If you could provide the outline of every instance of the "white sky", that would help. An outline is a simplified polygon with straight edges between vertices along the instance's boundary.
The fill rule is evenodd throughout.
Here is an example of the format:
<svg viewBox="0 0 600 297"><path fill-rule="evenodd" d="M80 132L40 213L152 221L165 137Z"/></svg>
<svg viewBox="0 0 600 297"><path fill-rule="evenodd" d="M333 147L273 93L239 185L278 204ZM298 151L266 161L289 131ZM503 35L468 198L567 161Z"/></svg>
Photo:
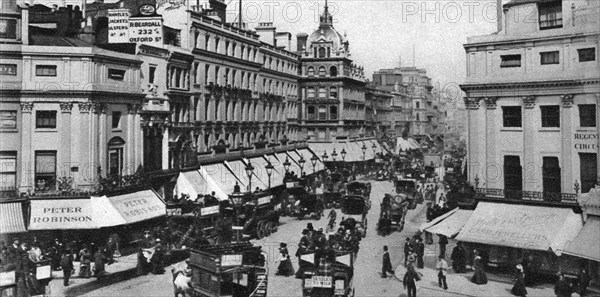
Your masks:
<svg viewBox="0 0 600 297"><path fill-rule="evenodd" d="M425 68L432 79L444 86L461 84L465 79L465 52L463 46L469 36L492 34L496 31L496 0L329 0L329 6L334 18L334 27L343 35L345 31L350 44L350 51L356 64L364 66L367 78L372 79L372 72L382 68L392 68L398 66L401 55L403 66L413 66L413 44L416 52L414 59L416 67ZM310 33L318 27L318 16L322 11L325 0L306 0L284 1L262 0L242 0L244 22L252 23L272 21L278 30L292 32L295 50L295 34L301 32ZM233 21L236 17L239 0L225 0L229 9L228 22Z"/></svg>

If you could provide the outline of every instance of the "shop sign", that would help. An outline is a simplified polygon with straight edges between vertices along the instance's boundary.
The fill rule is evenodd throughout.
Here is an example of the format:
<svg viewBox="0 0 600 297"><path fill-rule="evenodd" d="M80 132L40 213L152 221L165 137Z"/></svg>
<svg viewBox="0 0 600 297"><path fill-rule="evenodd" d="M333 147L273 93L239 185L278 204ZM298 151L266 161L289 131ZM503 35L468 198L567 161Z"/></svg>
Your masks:
<svg viewBox="0 0 600 297"><path fill-rule="evenodd" d="M578 151L585 151L596 152L599 150L598 143L599 135L594 132L580 132L574 134L574 149Z"/></svg>
<svg viewBox="0 0 600 297"><path fill-rule="evenodd" d="M0 64L0 75L15 76L17 75L17 65L15 64Z"/></svg>
<svg viewBox="0 0 600 297"><path fill-rule="evenodd" d="M143 18L133 18L129 20L129 43L138 43L149 44L162 45L163 43L162 36L163 38L162 29L162 17L147 17Z"/></svg>
<svg viewBox="0 0 600 297"><path fill-rule="evenodd" d="M212 215L210 214L215 214L219 213L219 206L217 205L218 206L214 206L201 208L201 216Z"/></svg>
<svg viewBox="0 0 600 297"><path fill-rule="evenodd" d="M295 184L293 183L295 182L286 182L286 188L293 188Z"/></svg>
<svg viewBox="0 0 600 297"><path fill-rule="evenodd" d="M174 208L170 209L167 209L167 214L168 216L181 215L182 213L182 209L180 208Z"/></svg>
<svg viewBox="0 0 600 297"><path fill-rule="evenodd" d="M242 254L234 254L232 255L222 255L221 258L221 265L222 267L227 266L241 266L242 264Z"/></svg>
<svg viewBox="0 0 600 297"><path fill-rule="evenodd" d="M245 228L242 226L232 226L232 230L237 231L241 231Z"/></svg>
<svg viewBox="0 0 600 297"><path fill-rule="evenodd" d="M129 42L129 20L130 14L129 9L108 9L108 19L109 43L125 43Z"/></svg>
<svg viewBox="0 0 600 297"><path fill-rule="evenodd" d="M16 283L16 276L15 271L8 271L4 272L0 272L0 287L8 286L17 284Z"/></svg>
<svg viewBox="0 0 600 297"><path fill-rule="evenodd" d="M312 276L312 287L317 288L331 288L332 286L332 277L328 276Z"/></svg>
<svg viewBox="0 0 600 297"><path fill-rule="evenodd" d="M51 267L50 265L44 265L46 266L42 266L36 267L36 277L38 280L42 280L52 278Z"/></svg>
<svg viewBox="0 0 600 297"><path fill-rule="evenodd" d="M269 203L271 200L272 196L265 196L267 197L262 197L258 199L258 205L261 205Z"/></svg>

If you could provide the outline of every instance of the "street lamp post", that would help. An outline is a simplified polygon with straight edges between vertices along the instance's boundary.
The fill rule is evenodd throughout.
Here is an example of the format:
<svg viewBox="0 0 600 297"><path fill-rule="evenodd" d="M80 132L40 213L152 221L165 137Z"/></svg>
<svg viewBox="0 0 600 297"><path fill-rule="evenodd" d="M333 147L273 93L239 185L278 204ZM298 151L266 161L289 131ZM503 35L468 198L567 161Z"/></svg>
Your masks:
<svg viewBox="0 0 600 297"><path fill-rule="evenodd" d="M363 144L363 147L361 148L363 153L363 170L366 169L366 151L367 149L366 144Z"/></svg>
<svg viewBox="0 0 600 297"><path fill-rule="evenodd" d="M274 168L270 161L268 161L267 166L266 164L265 168L267 172L268 178L268 184L269 190L271 187L271 176Z"/></svg>
<svg viewBox="0 0 600 297"><path fill-rule="evenodd" d="M306 161L303 157L303 155L301 155L300 159L298 161L299 164L301 169L301 173L300 176L303 176L303 167Z"/></svg>
<svg viewBox="0 0 600 297"><path fill-rule="evenodd" d="M333 161L334 167L334 171L335 169L337 172L337 167L335 161L336 163L336 158L338 154L337 153L335 149L335 147L331 155Z"/></svg>
<svg viewBox="0 0 600 297"><path fill-rule="evenodd" d="M324 165L325 163L328 158L328 156L325 150L322 156L323 161Z"/></svg>
<svg viewBox="0 0 600 297"><path fill-rule="evenodd" d="M343 162L342 168L345 170L345 157L347 153L344 148L343 148L340 154L341 154Z"/></svg>
<svg viewBox="0 0 600 297"><path fill-rule="evenodd" d="M316 164L318 160L318 158L313 153L313 155L310 160L311 160L311 162L313 169L313 176L316 172Z"/></svg>
<svg viewBox="0 0 600 297"><path fill-rule="evenodd" d="M251 163L250 160L245 168L247 175L249 179L248 192L251 192L252 190L252 183L251 185L252 180L252 176L254 168Z"/></svg>
<svg viewBox="0 0 600 297"><path fill-rule="evenodd" d="M288 157L287 156L283 164L285 169L286 173L289 173L289 171L291 164Z"/></svg>

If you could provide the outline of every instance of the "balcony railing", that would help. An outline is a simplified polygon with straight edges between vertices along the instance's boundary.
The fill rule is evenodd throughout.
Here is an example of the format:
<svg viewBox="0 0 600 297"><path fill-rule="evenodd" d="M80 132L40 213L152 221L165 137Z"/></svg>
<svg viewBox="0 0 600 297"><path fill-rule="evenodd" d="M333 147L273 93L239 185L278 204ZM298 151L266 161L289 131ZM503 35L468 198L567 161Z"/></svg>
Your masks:
<svg viewBox="0 0 600 297"><path fill-rule="evenodd" d="M527 191L507 189L485 188L477 188L476 192L480 198L495 199L503 199L517 201L545 202L550 203L577 204L577 194L571 193L544 192L536 191Z"/></svg>

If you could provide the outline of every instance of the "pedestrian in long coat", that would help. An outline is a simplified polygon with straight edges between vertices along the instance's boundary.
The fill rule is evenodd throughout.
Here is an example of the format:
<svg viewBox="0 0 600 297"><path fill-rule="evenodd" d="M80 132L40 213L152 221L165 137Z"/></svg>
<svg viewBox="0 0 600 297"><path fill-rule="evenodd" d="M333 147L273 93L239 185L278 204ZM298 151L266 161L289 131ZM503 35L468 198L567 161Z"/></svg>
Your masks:
<svg viewBox="0 0 600 297"><path fill-rule="evenodd" d="M383 254L382 271L381 276L382 278L386 278L388 272L392 274L393 275L394 274L394 270L393 270L389 254L387 245L384 245L383 248L384 253Z"/></svg>
<svg viewBox="0 0 600 297"><path fill-rule="evenodd" d="M483 284L487 284L487 276L484 271L482 259L479 255L478 251L475 250L474 252L476 256L474 260L474 265L475 271L471 279L472 282L479 285Z"/></svg>
<svg viewBox="0 0 600 297"><path fill-rule="evenodd" d="M287 247L287 244L283 243L280 243L280 247L279 250L280 254L279 265L276 274L277 275L289 276L294 275L295 271L292 264Z"/></svg>
<svg viewBox="0 0 600 297"><path fill-rule="evenodd" d="M60 260L60 265L62 269L63 273L63 283L64 287L69 285L69 281L73 268L73 258L71 252L67 249L65 249L62 256Z"/></svg>
<svg viewBox="0 0 600 297"><path fill-rule="evenodd" d="M466 255L465 251L461 242L458 242L456 246L454 248L451 255L452 265L452 267L455 273L461 273L465 271L466 269Z"/></svg>
<svg viewBox="0 0 600 297"><path fill-rule="evenodd" d="M417 286L417 282L421 279L419 275L412 266L409 266L409 267L403 278L403 283L404 287L407 291L408 297L416 297Z"/></svg>
<svg viewBox="0 0 600 297"><path fill-rule="evenodd" d="M105 262L106 258L104 249L99 248L94 255L94 276L98 278L102 276L105 272Z"/></svg>
<svg viewBox="0 0 600 297"><path fill-rule="evenodd" d="M422 238L419 237L417 240L416 246L417 262L417 267L421 269L424 268L424 259L425 245L423 242Z"/></svg>
<svg viewBox="0 0 600 297"><path fill-rule="evenodd" d="M137 271L138 275L146 275L147 273L147 268L148 264L147 259L144 254L142 248L140 247L138 251L137 260Z"/></svg>
<svg viewBox="0 0 600 297"><path fill-rule="evenodd" d="M564 279L564 274L561 273L559 276L559 280L556 282L555 286L554 291L557 297L568 297L572 296L572 289L568 282Z"/></svg>
<svg viewBox="0 0 600 297"><path fill-rule="evenodd" d="M446 236L442 235L439 235L439 239L438 242L440 250L440 252L439 256L441 256L445 258L446 252L446 245L448 244L448 240Z"/></svg>
<svg viewBox="0 0 600 297"><path fill-rule="evenodd" d="M406 266L408 262L408 258L410 254L413 250L413 247L410 242L410 238L407 237L404 246L404 265Z"/></svg>
<svg viewBox="0 0 600 297"><path fill-rule="evenodd" d="M516 296L523 297L527 296L527 291L525 286L525 282L524 278L525 278L523 267L522 265L517 265L517 274L515 278L515 283L512 289L511 288L511 293Z"/></svg>
<svg viewBox="0 0 600 297"><path fill-rule="evenodd" d="M154 274L164 274L165 270L164 268L165 266L165 256L164 251L161 245L159 245L161 244L157 245L155 251L152 256L150 260L153 269L152 272Z"/></svg>
<svg viewBox="0 0 600 297"><path fill-rule="evenodd" d="M86 278L92 277L91 276L91 269L92 255L90 251L89 251L87 247L85 247L80 251L79 255L80 261L80 266L79 277Z"/></svg>

